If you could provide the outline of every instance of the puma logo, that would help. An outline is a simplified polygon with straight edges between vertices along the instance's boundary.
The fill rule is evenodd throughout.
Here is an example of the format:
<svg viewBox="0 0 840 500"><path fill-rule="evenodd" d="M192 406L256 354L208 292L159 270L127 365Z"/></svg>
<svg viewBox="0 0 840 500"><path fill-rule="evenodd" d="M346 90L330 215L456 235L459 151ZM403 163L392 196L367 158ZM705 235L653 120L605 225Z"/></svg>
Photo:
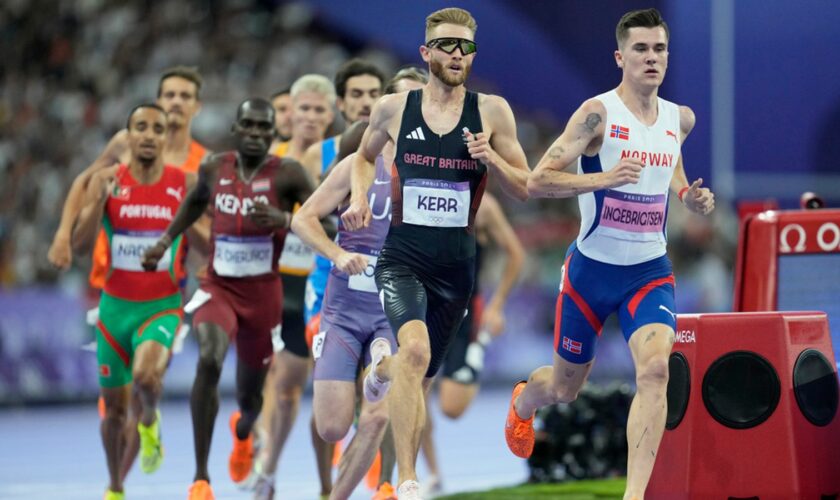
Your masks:
<svg viewBox="0 0 840 500"><path fill-rule="evenodd" d="M659 309L665 311L671 315L676 322L676 314L663 305L659 305Z"/></svg>
<svg viewBox="0 0 840 500"><path fill-rule="evenodd" d="M175 198L178 202L181 202L183 197L182 192L182 188L178 187L180 188L167 187L166 190L166 194L171 196Z"/></svg>

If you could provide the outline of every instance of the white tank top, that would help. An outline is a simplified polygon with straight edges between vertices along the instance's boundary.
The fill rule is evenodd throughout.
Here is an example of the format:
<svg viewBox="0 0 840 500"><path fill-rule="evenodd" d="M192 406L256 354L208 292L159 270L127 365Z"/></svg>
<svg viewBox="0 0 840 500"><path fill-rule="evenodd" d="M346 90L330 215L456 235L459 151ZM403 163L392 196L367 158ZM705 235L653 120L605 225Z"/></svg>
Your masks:
<svg viewBox="0 0 840 500"><path fill-rule="evenodd" d="M578 161L578 174L609 171L624 157L640 158L645 165L638 183L578 195L581 218L581 226L576 246L585 256L602 262L619 265L632 265L651 260L666 254L666 235L665 231L669 186L680 155L680 123L679 106L658 97L658 120L651 126L644 125L632 114L614 90L595 97L606 107L605 131L601 148L595 157L581 156Z"/></svg>

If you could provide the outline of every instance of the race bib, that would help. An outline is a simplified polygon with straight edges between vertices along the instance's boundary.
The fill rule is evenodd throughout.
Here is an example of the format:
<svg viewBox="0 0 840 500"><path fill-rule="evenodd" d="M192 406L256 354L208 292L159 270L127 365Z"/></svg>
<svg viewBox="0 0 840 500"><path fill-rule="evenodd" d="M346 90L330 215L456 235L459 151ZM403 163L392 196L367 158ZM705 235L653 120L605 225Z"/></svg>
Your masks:
<svg viewBox="0 0 840 500"><path fill-rule="evenodd" d="M314 266L315 258L315 252L302 241L298 236L289 231L286 236L282 253L280 259L280 270L285 273L290 274L298 274L305 275L310 273Z"/></svg>
<svg viewBox="0 0 840 500"><path fill-rule="evenodd" d="M218 235L215 240L215 251L213 259L213 268L217 275L225 277L240 277L255 276L272 272L272 252L273 248L271 236L240 237L225 235Z"/></svg>
<svg viewBox="0 0 840 500"><path fill-rule="evenodd" d="M367 256L368 261L368 265L362 273L355 275L350 275L348 283L348 287L353 290L372 293L378 293L378 289L375 282L374 273L377 261L377 256Z"/></svg>
<svg viewBox="0 0 840 500"><path fill-rule="evenodd" d="M144 271L141 265L141 260L146 249L156 244L162 233L154 232L146 232L142 233L114 233L111 240L111 264L113 268L128 271L136 271L140 272ZM167 250L160 259L157 266L157 271L165 271L171 266L171 251Z"/></svg>
<svg viewBox="0 0 840 500"><path fill-rule="evenodd" d="M322 331L317 334L313 336L312 349L313 360L317 360L322 356L326 333L326 331Z"/></svg>
<svg viewBox="0 0 840 500"><path fill-rule="evenodd" d="M413 224L434 227L466 227L468 223L470 203L470 189L469 182L453 182L442 180L418 179L407 179L403 189L403 222Z"/></svg>
<svg viewBox="0 0 840 500"><path fill-rule="evenodd" d="M628 193L611 190L607 190L604 195L603 208L601 214L600 227L616 229L630 234L661 233L663 229L665 217L666 198L665 194L649 195Z"/></svg>

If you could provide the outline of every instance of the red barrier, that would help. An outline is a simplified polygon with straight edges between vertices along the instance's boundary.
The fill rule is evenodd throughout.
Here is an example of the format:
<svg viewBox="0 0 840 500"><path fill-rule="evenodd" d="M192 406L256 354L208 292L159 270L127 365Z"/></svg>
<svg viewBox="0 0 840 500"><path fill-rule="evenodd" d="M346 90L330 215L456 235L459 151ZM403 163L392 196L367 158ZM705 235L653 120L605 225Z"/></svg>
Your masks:
<svg viewBox="0 0 840 500"><path fill-rule="evenodd" d="M836 499L840 491L840 418L836 414L840 393L826 314L814 312L750 313L682 315L677 318L677 338L671 359L667 427L657 457L646 500L814 499Z"/></svg>

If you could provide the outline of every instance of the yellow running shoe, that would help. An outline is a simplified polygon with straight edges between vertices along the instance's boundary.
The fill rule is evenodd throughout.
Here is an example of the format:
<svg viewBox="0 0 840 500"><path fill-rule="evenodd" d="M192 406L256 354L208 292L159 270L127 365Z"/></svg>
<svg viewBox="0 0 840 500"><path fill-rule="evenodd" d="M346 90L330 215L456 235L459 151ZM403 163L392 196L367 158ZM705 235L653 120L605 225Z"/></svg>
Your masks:
<svg viewBox="0 0 840 500"><path fill-rule="evenodd" d="M124 492L115 492L109 489L105 491L104 500L124 500L125 496Z"/></svg>
<svg viewBox="0 0 840 500"><path fill-rule="evenodd" d="M140 439L140 450L141 468L143 472L149 474L155 472L161 465L163 458L163 448L161 442L160 424L161 418L160 410L156 410L156 420L151 425L147 426L138 421L138 431Z"/></svg>
<svg viewBox="0 0 840 500"><path fill-rule="evenodd" d="M207 480L197 480L190 487L188 495L188 500L215 500L214 494L212 488Z"/></svg>

